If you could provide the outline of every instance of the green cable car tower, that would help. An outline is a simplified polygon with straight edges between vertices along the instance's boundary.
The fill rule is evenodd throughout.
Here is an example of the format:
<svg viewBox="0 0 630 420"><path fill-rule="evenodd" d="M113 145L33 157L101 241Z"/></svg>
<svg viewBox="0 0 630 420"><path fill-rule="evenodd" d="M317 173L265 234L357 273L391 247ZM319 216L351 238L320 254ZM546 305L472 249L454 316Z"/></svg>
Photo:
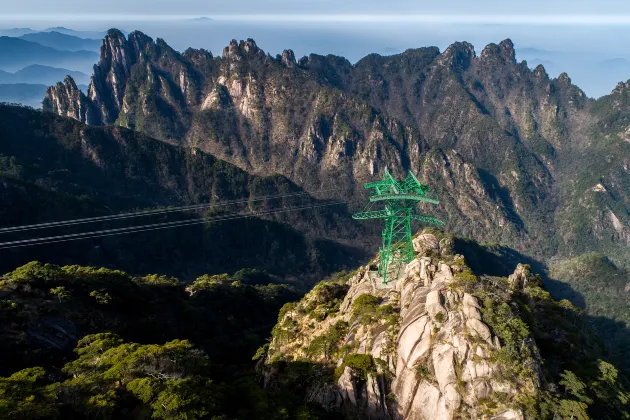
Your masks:
<svg viewBox="0 0 630 420"><path fill-rule="evenodd" d="M445 223L433 217L419 214L416 208L420 201L435 204L440 204L436 197L430 195L430 187L420 183L411 170L403 181L396 181L387 169L381 180L373 183L365 184L363 188L374 189L369 198L370 202L364 211L354 214L353 218L358 220L385 219L385 228L382 234L383 241L380 250L380 258L378 270L378 274L383 277L383 284L387 284L388 271L401 263L410 263L414 258L414 250L412 240L411 219L440 226ZM385 210L373 210L372 207L379 202L385 202Z"/></svg>

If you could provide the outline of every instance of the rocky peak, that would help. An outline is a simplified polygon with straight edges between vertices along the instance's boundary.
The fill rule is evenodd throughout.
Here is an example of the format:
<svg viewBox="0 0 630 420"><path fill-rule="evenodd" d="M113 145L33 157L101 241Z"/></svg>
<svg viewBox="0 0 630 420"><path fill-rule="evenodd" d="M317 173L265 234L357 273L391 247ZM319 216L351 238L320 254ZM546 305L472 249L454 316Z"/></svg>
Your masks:
<svg viewBox="0 0 630 420"><path fill-rule="evenodd" d="M291 49L289 49L283 51L281 61L286 67L294 67L296 64L296 59L294 53Z"/></svg>
<svg viewBox="0 0 630 420"><path fill-rule="evenodd" d="M42 107L44 111L50 112L75 119L79 121L88 123L93 122L94 115L89 105L89 102L86 97L78 88L73 78L68 75L63 82L59 82L54 86L48 88L44 99L42 103Z"/></svg>
<svg viewBox="0 0 630 420"><path fill-rule="evenodd" d="M256 43L253 39L249 38L245 41L241 41L241 48L247 53L255 53L259 51L259 49Z"/></svg>
<svg viewBox="0 0 630 420"><path fill-rule="evenodd" d="M566 72L564 72L560 74L557 80L562 83L567 85L571 85L572 83L572 81Z"/></svg>
<svg viewBox="0 0 630 420"><path fill-rule="evenodd" d="M501 50L501 55L506 61L516 63L516 56L513 42L509 39L506 39L499 44L500 52Z"/></svg>
<svg viewBox="0 0 630 420"><path fill-rule="evenodd" d="M132 65L128 62L131 58L128 52L127 40L122 32L117 29L110 29L103 40L101 48L99 61L96 66L102 69L105 69L114 65L120 66L124 68L128 68Z"/></svg>
<svg viewBox="0 0 630 420"><path fill-rule="evenodd" d="M537 78L548 79L549 79L548 72L547 74L546 70L542 64L539 64L534 70L534 74Z"/></svg>
<svg viewBox="0 0 630 420"><path fill-rule="evenodd" d="M439 59L439 62L457 69L465 70L470 67L471 62L476 56L475 50L473 45L467 42L456 42L448 47L441 55Z"/></svg>
<svg viewBox="0 0 630 420"><path fill-rule="evenodd" d="M111 124L115 122L123 105L125 88L131 73L131 69L139 59L141 55L155 48L152 39L139 31L132 32L127 40L122 32L116 29L110 29L104 39L98 64L94 66L94 72L91 79L88 95L91 100L99 111L101 124Z"/></svg>
<svg viewBox="0 0 630 420"><path fill-rule="evenodd" d="M626 88L627 89L630 88L630 81L629 81L625 83L623 82L619 82L615 88L611 93L612 94L620 94L624 92Z"/></svg>
<svg viewBox="0 0 630 420"><path fill-rule="evenodd" d="M192 61L193 63L198 64L205 61L212 60L213 56L212 52L204 49L187 48L182 55L186 58Z"/></svg>
<svg viewBox="0 0 630 420"><path fill-rule="evenodd" d="M253 54L264 55L264 52L259 48L254 40L249 38L245 41L241 40L240 43L235 39L232 39L229 45L223 49L223 57L225 58L238 60L244 55L249 54L247 55Z"/></svg>
<svg viewBox="0 0 630 420"><path fill-rule="evenodd" d="M73 91L74 92L79 90L74 79L69 75L67 75L64 79L63 83L67 90Z"/></svg>
<svg viewBox="0 0 630 420"><path fill-rule="evenodd" d="M497 58L505 62L510 63L516 63L516 58L515 51L513 43L510 39L506 39L498 45L493 43L487 45L483 50L480 57L486 59L493 58Z"/></svg>
<svg viewBox="0 0 630 420"><path fill-rule="evenodd" d="M134 31L129 34L127 43L130 45L136 59L137 60L140 56L142 54L154 49L154 44L152 38L139 31ZM166 44L165 43L162 39L162 43Z"/></svg>
<svg viewBox="0 0 630 420"><path fill-rule="evenodd" d="M518 264L513 274L511 274L508 278L509 285L511 290L516 291L521 291L525 289L529 284L541 285L540 278L532 273L530 265L524 264Z"/></svg>

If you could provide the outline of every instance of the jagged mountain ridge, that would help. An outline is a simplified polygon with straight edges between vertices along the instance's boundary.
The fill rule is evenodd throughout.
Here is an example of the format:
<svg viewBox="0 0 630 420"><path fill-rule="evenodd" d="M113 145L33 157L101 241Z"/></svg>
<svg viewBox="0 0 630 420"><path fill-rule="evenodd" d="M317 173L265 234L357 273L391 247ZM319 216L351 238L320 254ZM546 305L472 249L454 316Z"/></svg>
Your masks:
<svg viewBox="0 0 630 420"><path fill-rule="evenodd" d="M367 103L338 89L334 84L320 81L321 76L308 69L308 62L320 59L314 56L296 62L293 53L288 51L276 58L265 55L252 40L238 44L234 40L219 59L202 50L188 50L180 55L159 40L154 43L147 37L134 31L127 41L118 31L110 31L103 44L100 63L96 66L87 97L75 89L71 80L50 88L44 103L45 109L93 124L116 123L161 137L193 145L255 173L282 173L312 192L334 178L340 196L353 198L361 189L361 184L372 179L386 167L399 176L410 168L421 168L428 158L429 166L440 167L449 161L439 155L461 160L458 154L448 149L427 154L434 147L416 130L378 112ZM472 168L457 175L462 182L457 183L433 173L430 179L444 198L460 204L453 208L452 219L456 230L494 240L527 242L526 233L508 221L515 216L510 198L498 196L496 181ZM478 187L474 194L452 191L455 184ZM506 227L500 231L491 229L492 224Z"/></svg>
<svg viewBox="0 0 630 420"><path fill-rule="evenodd" d="M386 167L397 175L426 166L436 168L425 178L450 205L441 208L454 231L486 240L499 241L540 256L584 251L583 243L596 236L605 248L622 242L620 235L604 239L598 232L616 230L613 217L598 214L577 226L563 215L585 204L567 194L574 177L590 175L574 163L587 159L600 119L592 110L596 103L573 85L566 74L551 80L541 65L531 71L524 62L517 64L511 40L488 45L478 57L470 43L454 43L441 54L437 48L422 48L387 57L371 55L353 65L341 57L312 55L297 60L290 49L274 58L264 52L251 40L230 43L219 58L207 51L189 49L180 55L160 39L156 41L137 31L127 36L112 29L104 39L87 97L69 80L48 89L43 108L93 125L118 124L164 139L198 147L253 173L285 175L311 192L334 180L341 196L361 201L361 184L378 176ZM456 184L444 176L441 166L449 161L437 162L435 156L455 156L471 166ZM576 240L573 234L556 234L555 224L568 231L579 229L586 233ZM629 208L625 205L613 213L618 220L625 220Z"/></svg>

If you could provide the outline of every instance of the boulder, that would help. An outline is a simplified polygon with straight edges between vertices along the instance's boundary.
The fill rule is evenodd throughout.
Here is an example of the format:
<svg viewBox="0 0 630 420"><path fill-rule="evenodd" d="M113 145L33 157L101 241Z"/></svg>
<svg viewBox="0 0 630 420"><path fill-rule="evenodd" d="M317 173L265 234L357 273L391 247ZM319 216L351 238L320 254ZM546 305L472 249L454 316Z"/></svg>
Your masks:
<svg viewBox="0 0 630 420"><path fill-rule="evenodd" d="M438 239L434 234L423 233L414 238L413 241L414 250L422 254L426 253L428 251L433 251L437 252L440 248Z"/></svg>
<svg viewBox="0 0 630 420"><path fill-rule="evenodd" d="M434 346L432 354L433 365L436 379L440 389L443 393L448 384L456 383L457 378L455 366L454 354L455 350L450 344L442 343Z"/></svg>
<svg viewBox="0 0 630 420"><path fill-rule="evenodd" d="M531 276L530 265L518 264L513 274L508 277L509 285L511 290L523 290L526 286L528 282L529 277Z"/></svg>
<svg viewBox="0 0 630 420"><path fill-rule="evenodd" d="M441 302L441 295L439 290L432 290L427 294L426 299L425 307L427 311L431 318L435 320L435 318L438 313L442 313L443 319L446 319L447 314L445 309Z"/></svg>
<svg viewBox="0 0 630 420"><path fill-rule="evenodd" d="M492 344L492 335L490 329L483 322L478 319L473 318L466 321L466 326L472 335L477 336L486 341L490 344Z"/></svg>

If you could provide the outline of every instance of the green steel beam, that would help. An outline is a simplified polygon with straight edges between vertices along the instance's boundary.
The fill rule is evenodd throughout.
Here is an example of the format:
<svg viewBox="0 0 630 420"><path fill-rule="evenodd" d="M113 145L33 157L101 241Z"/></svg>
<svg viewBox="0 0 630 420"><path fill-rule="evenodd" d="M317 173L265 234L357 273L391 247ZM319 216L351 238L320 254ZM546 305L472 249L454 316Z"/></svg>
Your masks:
<svg viewBox="0 0 630 420"><path fill-rule="evenodd" d="M396 199L397 200L410 200L428 202L434 204L439 204L439 200L415 194L385 194L381 195L376 195L370 196L370 201L373 202L379 201Z"/></svg>
<svg viewBox="0 0 630 420"><path fill-rule="evenodd" d="M414 254L412 239L411 220L438 225L445 225L442 221L432 217L419 214L415 208L420 201L435 204L439 204L437 197L429 197L430 187L420 183L410 170L405 179L400 182L396 181L386 169L383 177L380 181L364 184L365 189L374 189L374 193L369 197L370 203L365 211L354 214L353 218L358 220L377 219L385 219L385 228L382 233L383 242L380 251L378 272L383 278L383 283L387 283L388 274L399 267L401 263L407 263L413 260ZM370 210L370 206L376 202L385 202L385 210Z"/></svg>

